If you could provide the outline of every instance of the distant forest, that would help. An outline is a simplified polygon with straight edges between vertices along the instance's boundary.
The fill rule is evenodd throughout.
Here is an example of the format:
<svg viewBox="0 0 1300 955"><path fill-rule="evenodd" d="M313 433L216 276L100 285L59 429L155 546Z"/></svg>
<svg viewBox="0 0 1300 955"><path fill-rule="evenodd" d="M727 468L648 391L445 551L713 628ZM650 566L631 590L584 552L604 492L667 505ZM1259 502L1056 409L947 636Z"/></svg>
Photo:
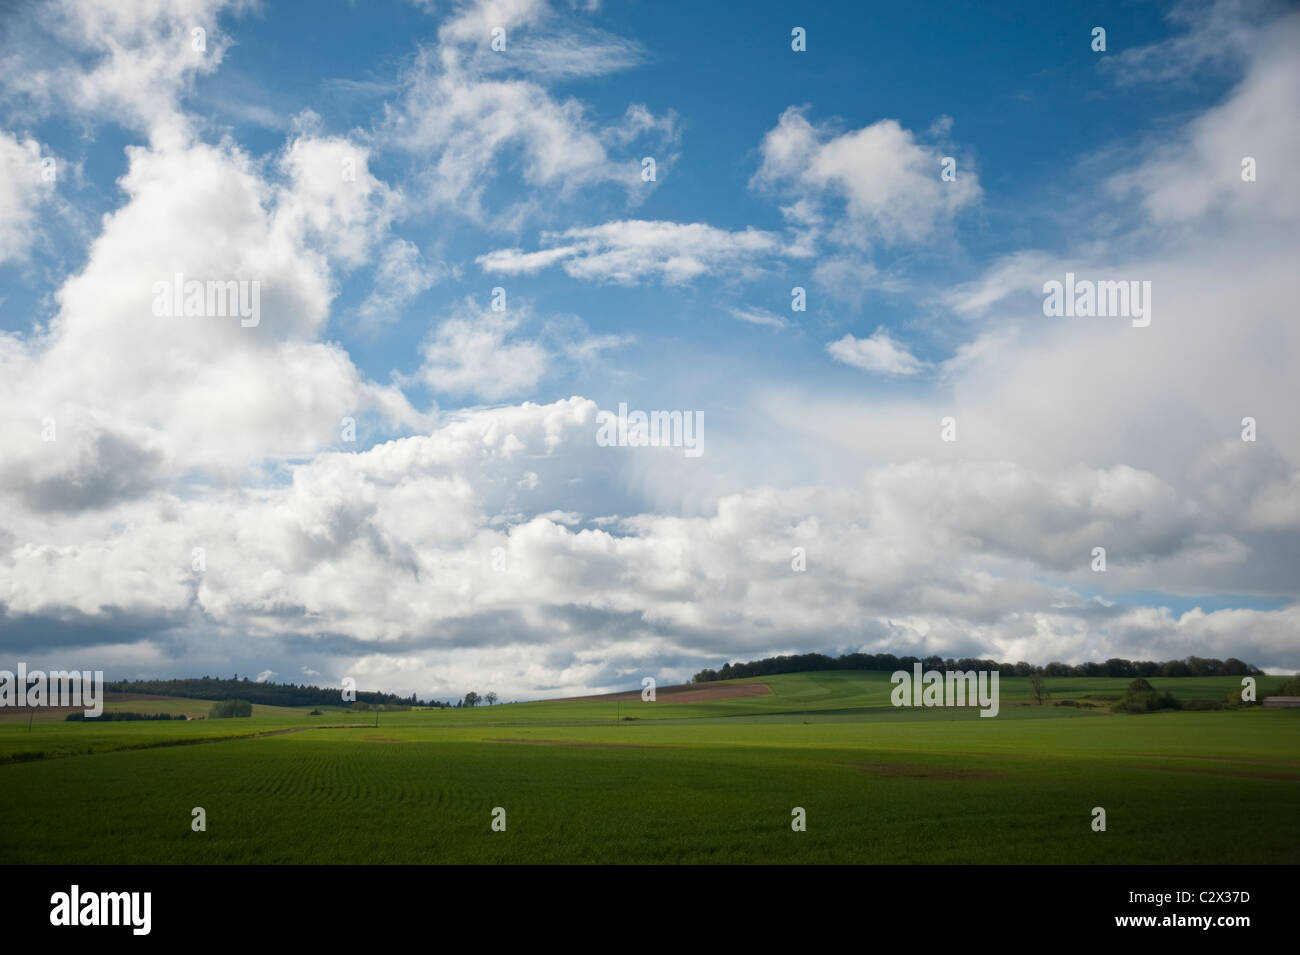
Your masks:
<svg viewBox="0 0 1300 955"><path fill-rule="evenodd" d="M112 721L153 721L184 720L188 719L187 715L164 713L150 714L134 712L118 711L105 711L97 717L86 716L84 712L76 712L70 713L65 717L65 721L107 722Z"/></svg>
<svg viewBox="0 0 1300 955"><path fill-rule="evenodd" d="M342 689L266 682L260 683L236 676L230 679L210 678L106 682L105 691L134 694L146 694L219 701L235 698L257 704L284 706L343 705ZM396 704L414 706L447 707L450 703L419 700L414 693L407 697L378 692L356 691L356 701L371 704Z"/></svg>
<svg viewBox="0 0 1300 955"><path fill-rule="evenodd" d="M818 653L778 656L748 662L724 664L719 670L705 669L694 675L691 682L698 683L799 672L834 670L909 670L919 661L925 670L950 671L997 671L1004 677L1027 677L1035 674L1051 677L1186 677L1263 675L1264 671L1235 658L1223 660L1190 656L1185 659L1160 662L1110 658L1103 663L1091 662L1074 665L1056 662L1035 666L1025 662L1003 663L985 659L962 658L957 660L935 656L920 657L908 655L850 653L835 657Z"/></svg>

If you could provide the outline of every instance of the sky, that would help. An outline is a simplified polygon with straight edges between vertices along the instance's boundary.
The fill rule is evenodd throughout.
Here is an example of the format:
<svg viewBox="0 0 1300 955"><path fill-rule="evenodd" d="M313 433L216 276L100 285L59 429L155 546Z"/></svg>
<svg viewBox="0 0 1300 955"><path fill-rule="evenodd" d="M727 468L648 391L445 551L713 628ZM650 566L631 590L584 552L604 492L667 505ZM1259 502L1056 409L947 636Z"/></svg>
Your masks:
<svg viewBox="0 0 1300 955"><path fill-rule="evenodd" d="M672 3L518 0L279 3L231 0L58 0L0 5L0 660L104 671L109 679L234 675L455 699L471 689L520 700L681 682L702 668L780 653L866 651L1030 662L1235 656L1277 673L1300 670L1300 325L1294 318L1300 282L1300 10L1264 0L1086 4ZM601 437L618 411L677 412L695 428L650 447ZM1071 309L1050 315L1050 283L1071 287ZM1072 289L1091 284L1102 291L1092 313ZM219 307L227 289L243 294L244 312Z"/></svg>

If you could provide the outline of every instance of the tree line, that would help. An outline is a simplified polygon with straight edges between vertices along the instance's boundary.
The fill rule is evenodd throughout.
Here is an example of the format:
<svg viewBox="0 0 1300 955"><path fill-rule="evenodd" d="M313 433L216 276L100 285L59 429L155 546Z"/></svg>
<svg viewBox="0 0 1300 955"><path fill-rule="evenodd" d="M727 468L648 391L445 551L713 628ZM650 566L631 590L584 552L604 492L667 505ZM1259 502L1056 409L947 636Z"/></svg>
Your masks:
<svg viewBox="0 0 1300 955"><path fill-rule="evenodd" d="M852 653L834 657L819 653L769 657L749 662L727 663L717 670L707 668L694 675L692 682L697 683L789 673L831 670L909 670L919 661L925 670L950 671L998 671L1002 677L1027 677L1035 675L1053 677L1118 677L1122 678L1232 676L1263 675L1264 671L1235 658L1224 660L1191 656L1181 660L1158 661L1132 661L1120 658L1071 665L1058 662L1037 666L1025 662L1001 663L989 659L925 657L908 655Z"/></svg>
<svg viewBox="0 0 1300 955"><path fill-rule="evenodd" d="M162 680L148 680L105 682L105 690L118 693L147 694L218 701L236 698L259 704L282 706L306 706L337 705L343 702L340 689L313 686L250 681L246 676L241 680L237 674L229 679L211 677ZM355 695L356 701L374 705L395 704L413 706L447 707L450 703L419 700L414 693L407 697L381 692L359 691Z"/></svg>
<svg viewBox="0 0 1300 955"><path fill-rule="evenodd" d="M65 717L65 721L89 721L93 722L116 721L150 721L185 720L189 718L184 714L154 713L150 714L146 713L119 711L105 711L97 717L86 716L84 712L72 712Z"/></svg>

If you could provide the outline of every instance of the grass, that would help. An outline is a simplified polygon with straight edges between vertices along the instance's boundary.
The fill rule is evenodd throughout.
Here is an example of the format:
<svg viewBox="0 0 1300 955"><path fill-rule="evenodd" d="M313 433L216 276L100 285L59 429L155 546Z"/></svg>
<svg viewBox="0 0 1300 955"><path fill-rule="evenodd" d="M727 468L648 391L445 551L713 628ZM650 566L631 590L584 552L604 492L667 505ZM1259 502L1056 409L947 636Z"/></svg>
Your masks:
<svg viewBox="0 0 1300 955"><path fill-rule="evenodd" d="M1300 713L1258 709L1120 716L1104 710L1028 705L1028 681L1003 680L1001 715L987 720L972 710L896 709L888 705L888 674L832 672L768 677L773 695L691 704L623 702L617 711L638 719L616 723L607 701L529 703L476 709L393 712L374 715L272 708L249 719L154 723L0 725L0 760L21 751L57 756L0 765L0 818L15 821L0 833L0 850L13 863L679 862L1300 863ZM1240 680L1151 680L1180 697L1221 698ZM1049 680L1055 697L1119 695L1127 680ZM263 733L324 723L353 725L191 746L166 745L233 733ZM1107 832L1090 830L1092 807L1107 808ZM208 832L190 831L191 808L207 811ZM808 832L790 831L791 809L807 810ZM507 832L490 830L491 811L506 808Z"/></svg>

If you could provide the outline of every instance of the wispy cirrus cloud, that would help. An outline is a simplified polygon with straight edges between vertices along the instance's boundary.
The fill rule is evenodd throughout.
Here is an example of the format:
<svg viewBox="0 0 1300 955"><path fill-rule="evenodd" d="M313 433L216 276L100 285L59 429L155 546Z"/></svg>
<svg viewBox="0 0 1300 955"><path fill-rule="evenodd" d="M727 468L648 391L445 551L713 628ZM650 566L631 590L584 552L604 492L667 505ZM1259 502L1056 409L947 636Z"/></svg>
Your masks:
<svg viewBox="0 0 1300 955"><path fill-rule="evenodd" d="M744 307L734 307L729 310L734 319L750 324L780 329L787 327L789 323L783 318L765 309L749 306Z"/></svg>
<svg viewBox="0 0 1300 955"><path fill-rule="evenodd" d="M496 250L475 259L485 272L507 274L531 274L559 264L570 277L589 281L632 285L654 280L666 284L684 284L706 274L752 276L762 271L763 265L789 252L786 244L778 234L751 228L739 231L728 231L700 223L636 220L624 220L542 234L542 242L551 246L530 253L519 249Z"/></svg>
<svg viewBox="0 0 1300 955"><path fill-rule="evenodd" d="M1165 15L1177 32L1155 43L1118 50L1101 61L1099 66L1121 85L1160 83L1189 84L1209 73L1221 73L1235 69L1248 60L1265 32L1262 28L1285 12L1286 4L1278 0L1178 0Z"/></svg>
<svg viewBox="0 0 1300 955"><path fill-rule="evenodd" d="M618 120L601 123L577 97L557 98L545 85L558 79L599 76L633 67L647 56L641 45L595 29L559 23L549 5L539 0L492 0L458 7L455 14L440 26L435 45L422 47L402 79L399 99L387 105L379 139L426 161L419 177L422 197L434 205L451 208L480 221L513 228L536 212L532 202L488 203L490 185L509 170L529 185L557 191L556 201L572 200L580 189L612 183L630 197L651 191L654 184L642 181L640 161L645 151L614 155L639 139L653 142L662 161L669 164L678 134L673 115L655 116L642 104L632 103Z"/></svg>

